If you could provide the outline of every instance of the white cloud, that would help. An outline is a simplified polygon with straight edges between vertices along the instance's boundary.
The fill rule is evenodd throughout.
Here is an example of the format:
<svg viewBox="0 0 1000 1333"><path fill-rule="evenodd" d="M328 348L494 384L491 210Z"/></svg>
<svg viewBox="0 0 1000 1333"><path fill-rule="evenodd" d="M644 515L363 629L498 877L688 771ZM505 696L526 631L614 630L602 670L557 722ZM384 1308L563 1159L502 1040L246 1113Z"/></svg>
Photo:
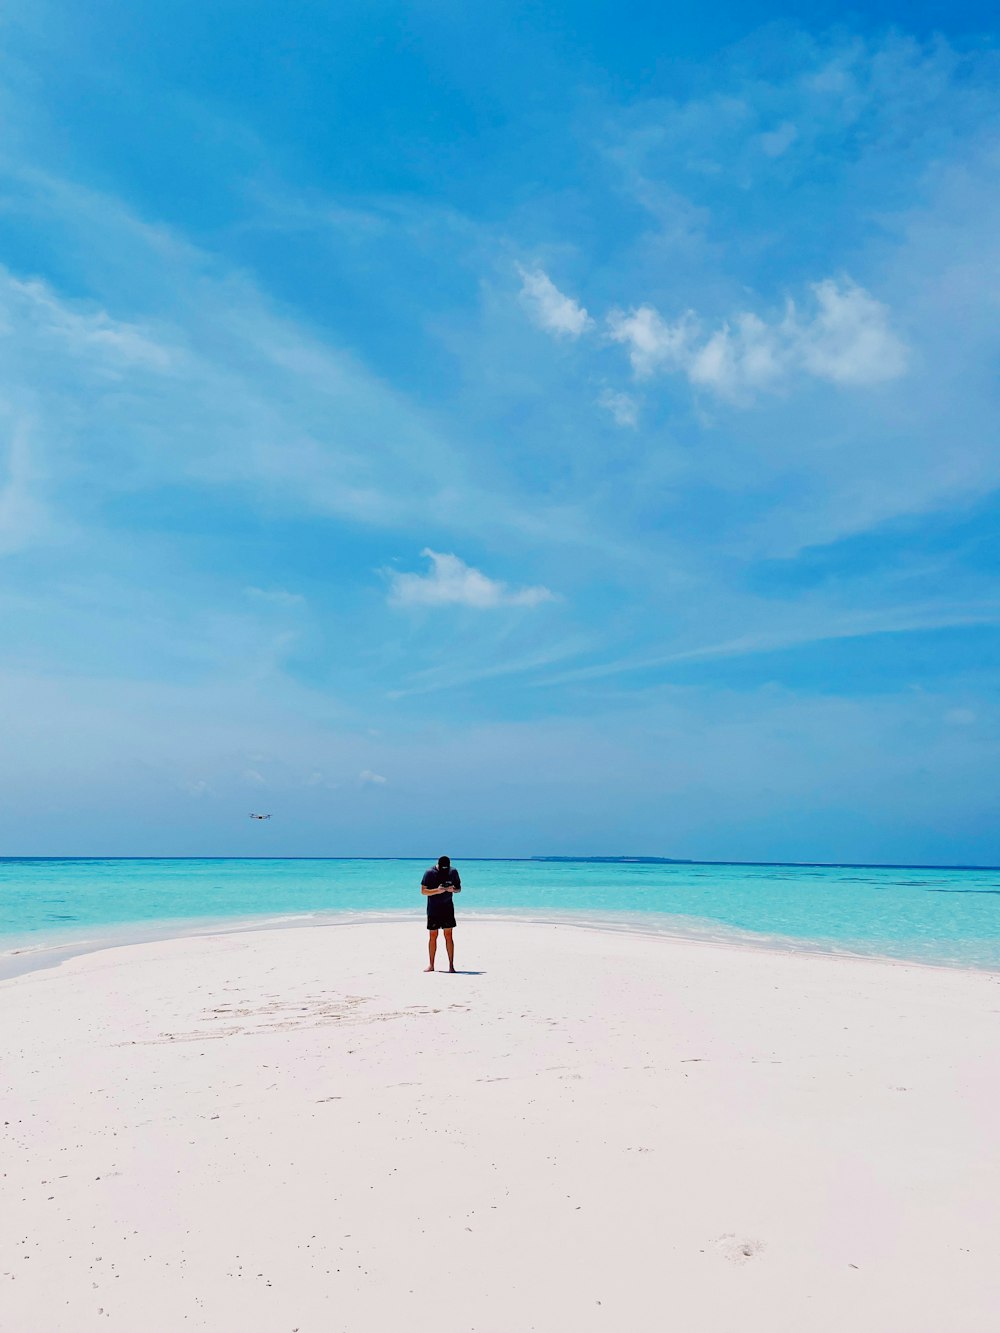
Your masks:
<svg viewBox="0 0 1000 1333"><path fill-rule="evenodd" d="M528 270L518 266L522 281L521 298L539 327L557 336L579 337L594 323L583 306L559 290L542 269Z"/></svg>
<svg viewBox="0 0 1000 1333"><path fill-rule="evenodd" d="M866 386L898 378L907 371L907 348L890 326L888 308L852 281L827 279L812 285L816 309L805 319L790 301L782 318L769 324L752 312L740 312L706 335L692 311L669 323L649 304L627 312L613 311L606 320L610 339L626 345L635 376L646 379L656 371L685 373L691 383L738 402L764 390L779 387L797 372L843 386Z"/></svg>
<svg viewBox="0 0 1000 1333"><path fill-rule="evenodd" d="M605 389L598 398L598 405L607 410L619 426L635 428L638 424L639 410L639 403L631 394Z"/></svg>
<svg viewBox="0 0 1000 1333"><path fill-rule="evenodd" d="M820 311L801 332L799 349L805 369L818 377L840 384L865 385L887 381L903 375L907 367L906 348L890 328L887 308L860 287L848 282L839 287L835 281L828 279L812 286Z"/></svg>
<svg viewBox="0 0 1000 1333"><path fill-rule="evenodd" d="M390 571L390 604L397 606L428 606L461 605L478 609L490 609L507 606L531 607L554 599L554 594L549 589L539 586L513 589L504 583L490 578L452 554L439 553L427 548L420 553L431 561L431 571L425 575Z"/></svg>
<svg viewBox="0 0 1000 1333"><path fill-rule="evenodd" d="M382 775L366 769L359 774L359 782L364 785L385 785L388 779Z"/></svg>
<svg viewBox="0 0 1000 1333"><path fill-rule="evenodd" d="M781 378L786 369L787 346L783 345L782 331L771 328L754 314L746 313L735 317L732 326L727 323L712 335L689 359L686 369L692 383L709 388L727 397L737 397L745 393L768 387Z"/></svg>
<svg viewBox="0 0 1000 1333"><path fill-rule="evenodd" d="M611 340L627 344L631 364L637 377L646 378L659 369L678 369L683 367L689 356L689 346L696 328L696 321L690 312L674 323L667 323L652 306L644 305L627 312L611 311L606 320Z"/></svg>

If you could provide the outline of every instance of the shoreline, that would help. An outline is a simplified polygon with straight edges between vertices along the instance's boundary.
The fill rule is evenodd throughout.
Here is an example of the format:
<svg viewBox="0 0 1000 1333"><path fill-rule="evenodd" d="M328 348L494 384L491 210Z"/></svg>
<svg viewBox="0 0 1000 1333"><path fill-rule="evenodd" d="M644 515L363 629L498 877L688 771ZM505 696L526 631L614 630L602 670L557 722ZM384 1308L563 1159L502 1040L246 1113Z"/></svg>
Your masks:
<svg viewBox="0 0 1000 1333"><path fill-rule="evenodd" d="M740 951L888 964L896 966L991 976L1000 976L1000 967L836 947L826 942L743 931L703 919L685 929L679 922L698 919L658 917L670 926L647 925L639 913L582 912L574 909L529 914L515 908L509 911L466 909L459 921L544 925L561 925L592 931L713 946ZM307 913L225 918L182 918L158 923L116 923L107 934L37 945L0 939L0 984L40 971L52 969L80 957L149 943L304 928L327 928L355 924L407 924L418 929L423 926L422 913L391 909L383 911L322 910Z"/></svg>

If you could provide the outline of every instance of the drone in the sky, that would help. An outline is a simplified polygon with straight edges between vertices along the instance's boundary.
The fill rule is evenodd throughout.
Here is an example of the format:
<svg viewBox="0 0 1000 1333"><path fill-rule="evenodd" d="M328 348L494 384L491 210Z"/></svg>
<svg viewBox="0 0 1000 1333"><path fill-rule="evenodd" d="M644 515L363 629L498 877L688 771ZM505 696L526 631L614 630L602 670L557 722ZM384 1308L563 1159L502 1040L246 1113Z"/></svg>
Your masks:
<svg viewBox="0 0 1000 1333"><path fill-rule="evenodd" d="M270 813L263 814L257 813L250 813L249 818L256 820L268 820L272 817Z"/></svg>

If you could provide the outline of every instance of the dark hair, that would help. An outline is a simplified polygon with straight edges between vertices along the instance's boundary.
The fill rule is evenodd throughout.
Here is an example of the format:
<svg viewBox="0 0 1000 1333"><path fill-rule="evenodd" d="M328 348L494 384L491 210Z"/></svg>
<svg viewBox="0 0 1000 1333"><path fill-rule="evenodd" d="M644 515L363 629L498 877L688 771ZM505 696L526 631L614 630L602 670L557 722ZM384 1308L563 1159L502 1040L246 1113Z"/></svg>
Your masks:
<svg viewBox="0 0 1000 1333"><path fill-rule="evenodd" d="M450 858L447 856L440 856L438 859L438 864L439 868L450 867Z"/></svg>

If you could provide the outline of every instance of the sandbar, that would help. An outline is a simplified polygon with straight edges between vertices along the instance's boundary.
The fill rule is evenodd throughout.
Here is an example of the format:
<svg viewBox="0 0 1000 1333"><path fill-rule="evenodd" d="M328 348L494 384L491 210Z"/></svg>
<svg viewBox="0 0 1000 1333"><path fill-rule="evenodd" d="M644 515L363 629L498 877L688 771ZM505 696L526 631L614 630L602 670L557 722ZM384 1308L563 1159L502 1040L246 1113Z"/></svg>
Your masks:
<svg viewBox="0 0 1000 1333"><path fill-rule="evenodd" d="M422 922L353 923L160 940L100 951L0 983L0 1091L3 1151L0 1184L0 1328L5 1333L370 1333L529 1333L679 1329L683 1332L994 1333L1000 1323L1000 1151L1000 974L746 948L564 925L466 918L456 932L458 974L426 973Z"/></svg>

